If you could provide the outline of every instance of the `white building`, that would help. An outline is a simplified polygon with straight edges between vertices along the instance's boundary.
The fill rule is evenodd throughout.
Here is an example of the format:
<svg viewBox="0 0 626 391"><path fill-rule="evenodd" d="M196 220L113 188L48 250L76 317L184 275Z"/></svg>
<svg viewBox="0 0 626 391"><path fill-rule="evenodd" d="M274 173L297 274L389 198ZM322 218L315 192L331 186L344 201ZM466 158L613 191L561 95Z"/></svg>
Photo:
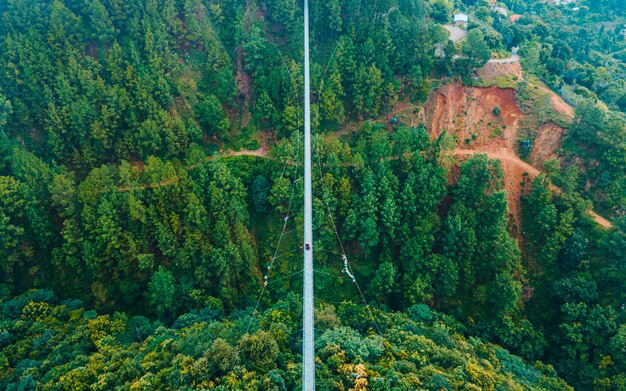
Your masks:
<svg viewBox="0 0 626 391"><path fill-rule="evenodd" d="M463 26L467 26L468 22L468 16L465 14L455 14L454 17L454 24L457 25Z"/></svg>
<svg viewBox="0 0 626 391"><path fill-rule="evenodd" d="M445 58L445 56L444 43L436 43L435 46L434 56L438 58Z"/></svg>

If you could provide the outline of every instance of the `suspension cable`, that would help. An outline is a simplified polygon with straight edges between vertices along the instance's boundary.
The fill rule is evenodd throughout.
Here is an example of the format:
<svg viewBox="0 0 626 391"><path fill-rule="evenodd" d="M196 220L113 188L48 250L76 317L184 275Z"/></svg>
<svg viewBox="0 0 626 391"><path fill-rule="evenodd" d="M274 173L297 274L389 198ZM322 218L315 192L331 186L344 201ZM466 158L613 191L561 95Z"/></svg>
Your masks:
<svg viewBox="0 0 626 391"><path fill-rule="evenodd" d="M301 249L301 247L295 250L278 255L283 238L287 233L286 229L291 215L290 215L297 182L301 179L298 175L299 161L299 157L296 157L296 162L294 169L293 179L291 182L291 192L286 213L283 219L283 225L273 255L270 259L270 263L267 267L263 279L263 283L249 320L244 335L249 333L251 327L254 320L264 294L267 289L270 282L269 279L276 259L286 256ZM240 350L238 346L231 368L231 372L233 370L239 357ZM283 178L288 160L286 159L284 168L279 179Z"/></svg>
<svg viewBox="0 0 626 391"><path fill-rule="evenodd" d="M378 333L382 338L382 333L371 308L363 293L363 292L354 274L350 264L344 247L331 211L330 206L323 191L321 198L325 205L327 210L327 213L341 250L341 255L344 265L342 272L348 275L352 281L356 286L360 296L364 304L367 309ZM316 140L316 152L321 186L324 186L323 175L320 153L320 133L318 130ZM323 78L320 82L319 94L321 100L322 97ZM329 64L332 59L332 55L329 60Z"/></svg>

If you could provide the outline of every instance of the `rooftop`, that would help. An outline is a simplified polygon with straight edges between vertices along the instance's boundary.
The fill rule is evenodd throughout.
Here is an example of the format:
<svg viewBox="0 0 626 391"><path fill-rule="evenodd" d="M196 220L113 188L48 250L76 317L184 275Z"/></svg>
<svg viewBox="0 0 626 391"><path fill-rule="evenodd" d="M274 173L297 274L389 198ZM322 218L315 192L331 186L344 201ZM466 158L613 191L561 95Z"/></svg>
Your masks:
<svg viewBox="0 0 626 391"><path fill-rule="evenodd" d="M468 21L468 16L465 14L455 14L454 17L454 22L463 22L467 23Z"/></svg>

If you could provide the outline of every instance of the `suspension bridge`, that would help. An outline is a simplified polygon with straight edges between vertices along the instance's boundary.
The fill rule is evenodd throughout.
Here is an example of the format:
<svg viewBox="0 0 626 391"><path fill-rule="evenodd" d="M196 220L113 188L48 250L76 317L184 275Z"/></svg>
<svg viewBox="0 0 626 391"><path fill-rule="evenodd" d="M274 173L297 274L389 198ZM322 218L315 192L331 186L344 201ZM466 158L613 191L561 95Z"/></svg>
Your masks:
<svg viewBox="0 0 626 391"><path fill-rule="evenodd" d="M314 269L313 257L314 253L313 225L312 184L311 112L310 64L309 35L309 0L304 0L304 88L303 95L304 117L303 145L299 146L300 134L296 148L298 154L303 150L303 177L298 177L300 164L299 157L292 161L286 160L280 176L281 180L287 172L287 167L294 167L293 178L291 182L291 195L283 219L281 232L278 238L276 248L265 269L262 286L247 327L244 333L249 333L263 296L271 282L272 271L277 268L276 263L278 259L295 251L302 250L303 268L299 271L283 277L288 277L302 272L303 280L302 348L302 391L315 391L315 372L314 283L314 273L327 274L322 271ZM295 206L293 201L296 185L301 179L304 183L303 206L303 243L298 249L284 253L279 253L284 236L291 231L287 231L288 223L296 214L293 210ZM334 255L339 255L341 264L341 271L345 279L352 282L356 287L365 307L372 313L363 293L351 268L328 201L325 197L321 197L325 206L325 210L337 239L341 253ZM323 176L319 144L317 143L317 166L319 170L320 180ZM234 359L231 370L235 367L238 358ZM377 332L381 334L380 329L374 320Z"/></svg>
<svg viewBox="0 0 626 391"><path fill-rule="evenodd" d="M313 391L315 386L314 326L313 267L312 206L311 181L311 133L310 102L309 25L309 15L308 0L304 0L304 232L303 299L303 337L302 350L303 364L302 387L303 391Z"/></svg>

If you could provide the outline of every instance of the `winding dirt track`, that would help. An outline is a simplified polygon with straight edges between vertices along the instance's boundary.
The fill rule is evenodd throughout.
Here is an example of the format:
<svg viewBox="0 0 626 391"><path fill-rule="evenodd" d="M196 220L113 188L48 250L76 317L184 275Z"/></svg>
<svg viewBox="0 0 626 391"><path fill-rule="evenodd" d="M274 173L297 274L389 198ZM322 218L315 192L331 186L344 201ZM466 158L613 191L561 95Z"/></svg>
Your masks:
<svg viewBox="0 0 626 391"><path fill-rule="evenodd" d="M457 148L447 153L448 155L460 157L465 156L472 156L476 154L485 154L491 159L498 160L506 164L514 167L519 171L528 173L529 176L533 178L541 174L539 169L522 160L509 147L502 147L497 150L474 150ZM265 145L255 150L220 151L218 157L252 156L262 158L269 158L269 148ZM160 183L142 185L135 187L121 187L117 189L123 192L157 188L174 184L178 182L178 178L173 178ZM608 229L612 227L612 223L591 210L587 212L593 220L602 227ZM357 130L358 128L355 123L351 123L343 129L333 133L329 134L329 137L338 137ZM519 194L510 194L511 207L519 209ZM392 111L391 115L407 110L410 105L406 104L401 104ZM555 186L550 187L557 195L562 191ZM208 156L205 160L213 160L216 156ZM511 198L517 198L513 201ZM514 186L518 185L511 183Z"/></svg>
<svg viewBox="0 0 626 391"><path fill-rule="evenodd" d="M516 166L527 173L533 178L539 176L542 172L535 167L522 160L509 149L502 148L498 151L486 151L462 149L458 148L449 153L449 155L456 156L472 156L476 154L486 154L488 158L510 163ZM228 151L220 155L221 157L244 156L252 156L266 158L268 157L268 151L264 148L260 148L255 150ZM591 210L587 212L595 222L606 229L612 228L612 224L606 219L602 217L595 212ZM552 184L551 188L557 195L562 191ZM345 134L345 132L336 132L338 133Z"/></svg>
<svg viewBox="0 0 626 391"><path fill-rule="evenodd" d="M497 152L474 150L459 149L457 148L450 153L451 155L458 156L471 156L477 154L486 154L488 158L511 163L528 173L530 177L534 178L541 174L541 171L535 167L527 163L522 160L509 150L503 149ZM588 213L595 222L604 228L609 229L613 226L608 220L602 217L592 210L589 210ZM561 194L561 190L557 186L551 185L552 191L557 194Z"/></svg>
<svg viewBox="0 0 626 391"><path fill-rule="evenodd" d="M541 174L540 170L523 161L509 150L503 149L497 152L493 152L477 150L473 150L459 149L458 148L451 152L451 155L460 156L479 154L485 154L491 159L511 162L528 172L530 175L535 177Z"/></svg>
<svg viewBox="0 0 626 391"><path fill-rule="evenodd" d="M221 157L238 156L246 156L267 157L268 155L268 150L262 147L255 150L248 150L230 151L226 151L220 154Z"/></svg>
<svg viewBox="0 0 626 391"><path fill-rule="evenodd" d="M588 213L596 223L597 223L604 228L608 229L612 228L612 224L606 219L602 217L592 210L589 210Z"/></svg>
<svg viewBox="0 0 626 391"><path fill-rule="evenodd" d="M476 150L460 149L458 148L448 153L452 156L472 156L476 154L486 154L488 158L512 164L517 167L528 173L531 177L535 177L541 174L540 170L522 160L509 150L504 148L497 152ZM269 158L267 148L260 148L255 150L226 151L219 155L219 157L250 156L265 158ZM124 192L151 189L171 185L178 182L177 177L160 183L154 184L143 185L135 187L122 187L118 188L119 191ZM601 226L607 229L611 228L612 224L606 219L602 217L595 212L591 210L587 212L593 220ZM559 195L560 189L555 186L551 186L552 190ZM209 156L206 160L213 160L215 156Z"/></svg>
<svg viewBox="0 0 626 391"><path fill-rule="evenodd" d="M375 121L378 122L382 122L386 121L388 117L392 117L395 115L412 111L414 107L411 103L407 102L398 102L388 114L384 114L379 116ZM341 129L331 133L327 136L337 138L355 131L359 129L363 125L363 121L353 121L348 123Z"/></svg>

